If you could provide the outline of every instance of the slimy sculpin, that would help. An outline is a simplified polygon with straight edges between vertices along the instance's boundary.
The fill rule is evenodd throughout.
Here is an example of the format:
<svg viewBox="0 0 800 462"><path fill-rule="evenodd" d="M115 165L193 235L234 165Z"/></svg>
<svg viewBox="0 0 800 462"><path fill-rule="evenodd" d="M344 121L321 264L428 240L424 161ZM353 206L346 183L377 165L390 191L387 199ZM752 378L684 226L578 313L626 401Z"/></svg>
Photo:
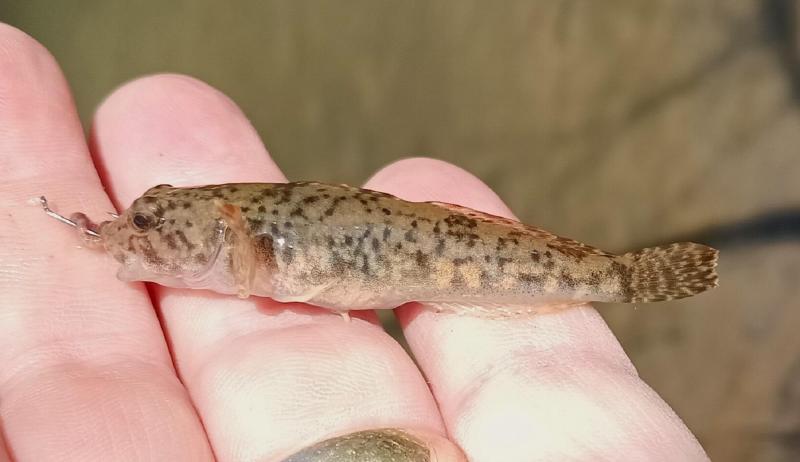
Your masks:
<svg viewBox="0 0 800 462"><path fill-rule="evenodd" d="M123 213L95 226L83 213L66 218L51 211L43 197L41 202L48 214L77 228L85 242L103 248L122 265L117 276L124 281L151 281L165 286L206 289L225 294L264 296L283 302L304 302L344 313L349 310L393 308L411 301L422 302L439 310L486 317L505 317L539 312L590 301L636 303L655 302L692 296L717 286L717 250L697 243L677 243L615 255L519 222L451 204L436 202L409 202L384 193L347 186L310 182L229 184L194 187L157 186L148 190Z"/></svg>

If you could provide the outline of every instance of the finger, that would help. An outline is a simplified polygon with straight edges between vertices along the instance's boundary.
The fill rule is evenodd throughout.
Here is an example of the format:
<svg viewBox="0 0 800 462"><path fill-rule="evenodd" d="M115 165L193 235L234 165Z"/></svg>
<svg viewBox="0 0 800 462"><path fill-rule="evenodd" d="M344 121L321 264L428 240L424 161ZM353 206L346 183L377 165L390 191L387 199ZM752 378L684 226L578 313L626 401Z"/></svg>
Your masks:
<svg viewBox="0 0 800 462"><path fill-rule="evenodd" d="M133 460L209 460L211 456L200 422L174 372L159 325L141 285L123 285L114 280L111 268L100 255L77 247L78 241L75 231L47 217L40 208L27 202L43 193L65 211L83 210L96 215L111 209L89 157L82 130L69 91L57 64L46 50L24 33L0 24L0 208L0 290L4 301L0 314L0 423L9 451L17 460Z"/></svg>
<svg viewBox="0 0 800 462"><path fill-rule="evenodd" d="M442 432L441 421L432 398L417 369L401 348L374 323L355 318L347 324L339 316L294 304L291 309L262 299L240 300L199 291L158 288L153 289L172 345L175 363L201 415L218 459L223 460L275 460L323 438L369 428L392 427ZM120 204L127 204L153 184L191 185L243 181L283 181L283 175L272 162L246 118L226 97L198 81L178 76L156 76L135 81L114 93L100 108L95 118L95 155L105 167L105 181Z"/></svg>
<svg viewBox="0 0 800 462"><path fill-rule="evenodd" d="M4 442L1 438L0 440L0 462L11 462L11 460Z"/></svg>
<svg viewBox="0 0 800 462"><path fill-rule="evenodd" d="M401 308L398 313L408 342L430 382L449 432L464 450L470 460L479 461L554 460L623 458L633 460L692 460L705 458L702 448L671 409L641 380L620 346L596 311L589 305L552 314L506 320L475 319L465 316L433 314L419 305ZM377 173L367 186L416 201L433 200L455 203L502 216L512 217L510 211L490 189L473 176L447 163L426 159L412 159L393 164Z"/></svg>

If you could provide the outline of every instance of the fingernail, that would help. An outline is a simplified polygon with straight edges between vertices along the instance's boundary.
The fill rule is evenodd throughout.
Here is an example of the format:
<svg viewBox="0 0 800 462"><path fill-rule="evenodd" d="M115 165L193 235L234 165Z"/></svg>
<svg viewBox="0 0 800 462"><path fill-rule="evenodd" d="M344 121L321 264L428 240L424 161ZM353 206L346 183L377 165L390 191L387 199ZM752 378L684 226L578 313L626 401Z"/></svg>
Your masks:
<svg viewBox="0 0 800 462"><path fill-rule="evenodd" d="M441 436L388 428L384 429L362 431L336 437L322 441L300 451L287 458L283 462L446 462L460 462L466 460L456 446L451 442Z"/></svg>

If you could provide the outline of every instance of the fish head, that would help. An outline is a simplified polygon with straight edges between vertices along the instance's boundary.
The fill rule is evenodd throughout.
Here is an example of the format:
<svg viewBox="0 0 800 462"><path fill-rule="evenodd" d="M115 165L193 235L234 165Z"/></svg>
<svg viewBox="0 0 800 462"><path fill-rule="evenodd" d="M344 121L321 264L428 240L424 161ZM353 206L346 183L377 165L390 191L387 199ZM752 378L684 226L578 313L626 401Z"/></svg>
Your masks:
<svg viewBox="0 0 800 462"><path fill-rule="evenodd" d="M104 247L121 265L118 275L119 279L126 281L149 281L172 287L194 287L193 281L203 278L214 266L218 259L225 240L225 223L221 220L212 200L192 197L191 192L166 185L161 185L150 189L133 202L131 206L114 220L105 222L100 227L99 231Z"/></svg>

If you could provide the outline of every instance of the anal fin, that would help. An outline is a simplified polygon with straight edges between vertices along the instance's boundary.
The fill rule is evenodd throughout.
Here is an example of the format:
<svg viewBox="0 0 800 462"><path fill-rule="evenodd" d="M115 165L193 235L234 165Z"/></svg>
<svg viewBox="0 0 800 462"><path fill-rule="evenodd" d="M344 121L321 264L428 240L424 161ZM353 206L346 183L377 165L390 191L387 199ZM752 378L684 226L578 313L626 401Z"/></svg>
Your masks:
<svg viewBox="0 0 800 462"><path fill-rule="evenodd" d="M535 315L548 314L583 305L588 302L571 300L558 301L536 302L524 304L517 303L483 302L418 302L425 307L435 312L456 314L487 319L502 319L522 317L530 317Z"/></svg>

